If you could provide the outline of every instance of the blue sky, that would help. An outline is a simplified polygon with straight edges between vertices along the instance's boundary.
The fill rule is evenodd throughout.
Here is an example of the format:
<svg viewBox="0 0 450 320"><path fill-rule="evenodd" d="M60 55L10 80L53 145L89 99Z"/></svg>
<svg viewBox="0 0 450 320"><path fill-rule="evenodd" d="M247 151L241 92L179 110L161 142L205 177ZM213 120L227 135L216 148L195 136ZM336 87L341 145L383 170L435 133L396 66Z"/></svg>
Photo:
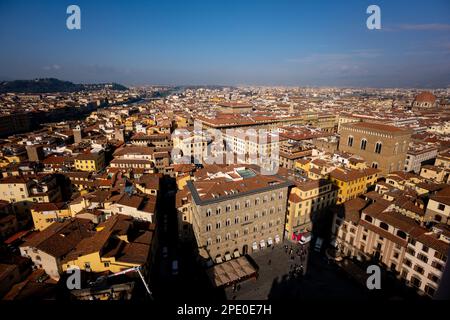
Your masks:
<svg viewBox="0 0 450 320"><path fill-rule="evenodd" d="M83 1L79 0L39 1L0 0L0 79L6 80L42 77L55 77L76 82L91 82L116 81L127 85L146 84L193 84L322 86L393 87L446 87L450 85L450 0L396 1L362 0L322 1L245 0L125 1ZM366 8L372 4L380 5L382 30L370 30L366 29ZM66 25L66 7L76 3L81 9L81 30L67 30Z"/></svg>

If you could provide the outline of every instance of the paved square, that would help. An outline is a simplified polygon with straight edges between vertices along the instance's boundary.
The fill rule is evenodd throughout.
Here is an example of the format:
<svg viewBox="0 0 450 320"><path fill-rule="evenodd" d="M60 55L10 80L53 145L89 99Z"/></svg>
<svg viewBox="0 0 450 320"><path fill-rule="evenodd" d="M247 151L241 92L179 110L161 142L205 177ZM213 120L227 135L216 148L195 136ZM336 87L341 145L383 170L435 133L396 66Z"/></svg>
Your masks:
<svg viewBox="0 0 450 320"><path fill-rule="evenodd" d="M271 248L267 248L258 252L251 254L251 258L255 261L259 268L259 275L258 279L248 280L240 284L240 289L235 291L230 287L225 290L227 299L236 300L272 299L276 300L285 299L363 299L368 298L368 293L369 292L338 272L336 267L329 265L317 252L310 252L307 266L306 275L295 277L290 274L291 266L302 264L301 259L296 253L296 249L301 246L290 242L286 242ZM292 245L294 259L290 258L289 249ZM288 245L288 253L287 254L284 245Z"/></svg>

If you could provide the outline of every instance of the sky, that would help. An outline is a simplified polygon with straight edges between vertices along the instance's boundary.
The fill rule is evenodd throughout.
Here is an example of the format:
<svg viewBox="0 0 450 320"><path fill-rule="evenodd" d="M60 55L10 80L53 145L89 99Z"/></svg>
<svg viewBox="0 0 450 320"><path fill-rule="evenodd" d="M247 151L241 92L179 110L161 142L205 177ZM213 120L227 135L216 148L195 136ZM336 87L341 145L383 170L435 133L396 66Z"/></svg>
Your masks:
<svg viewBox="0 0 450 320"><path fill-rule="evenodd" d="M371 0L312 1L262 0L171 0L124 1L44 0L38 1L0 0L0 80L28 79L50 77L81 83L116 82L128 85L160 84L169 85L206 85L328 86L345 87L400 87L433 88L450 86L450 0L389 1ZM81 8L81 30L70 30L66 27L67 7L73 3ZM368 5L379 5L381 12L381 30L369 30L366 25Z"/></svg>

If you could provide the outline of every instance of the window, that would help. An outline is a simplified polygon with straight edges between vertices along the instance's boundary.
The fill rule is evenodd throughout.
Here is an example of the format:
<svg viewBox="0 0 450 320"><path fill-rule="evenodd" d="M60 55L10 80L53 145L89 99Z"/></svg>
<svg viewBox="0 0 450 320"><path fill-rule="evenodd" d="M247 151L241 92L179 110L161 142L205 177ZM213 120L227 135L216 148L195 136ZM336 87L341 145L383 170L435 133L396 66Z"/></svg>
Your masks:
<svg viewBox="0 0 450 320"><path fill-rule="evenodd" d="M361 150L366 150L367 142L367 140L366 139L362 139L361 141L361 145L360 146Z"/></svg>
<svg viewBox="0 0 450 320"><path fill-rule="evenodd" d="M206 216L209 217L211 216L211 209L208 209L206 213Z"/></svg>
<svg viewBox="0 0 450 320"><path fill-rule="evenodd" d="M365 220L371 223L373 221L371 216L365 215L364 220Z"/></svg>
<svg viewBox="0 0 450 320"><path fill-rule="evenodd" d="M440 211L444 211L445 209L445 205L444 204L440 204L439 203L438 208Z"/></svg>
<svg viewBox="0 0 450 320"><path fill-rule="evenodd" d="M426 255L419 253L417 256L418 259L426 263L428 262L428 257Z"/></svg>
<svg viewBox="0 0 450 320"><path fill-rule="evenodd" d="M216 210L216 215L219 215L221 213L221 209L219 206Z"/></svg>
<svg viewBox="0 0 450 320"><path fill-rule="evenodd" d="M408 259L405 259L404 264L409 267L411 267L412 266L412 262Z"/></svg>
<svg viewBox="0 0 450 320"><path fill-rule="evenodd" d="M428 274L428 279L436 283L440 282L439 281L439 277L431 273Z"/></svg>
<svg viewBox="0 0 450 320"><path fill-rule="evenodd" d="M221 227L221 223L219 220L216 224L216 229L220 229Z"/></svg>
<svg viewBox="0 0 450 320"><path fill-rule="evenodd" d="M377 167L378 169L378 163L377 162L373 162L371 167L376 169Z"/></svg>
<svg viewBox="0 0 450 320"><path fill-rule="evenodd" d="M383 230L388 230L389 228L388 224L387 224L383 222L380 223L380 228L385 229Z"/></svg>
<svg viewBox="0 0 450 320"><path fill-rule="evenodd" d="M382 144L381 142L377 142L375 146L375 153L376 153L380 154L382 149Z"/></svg>
<svg viewBox="0 0 450 320"><path fill-rule="evenodd" d="M425 286L425 291L429 296L433 297L435 293L436 289L428 285Z"/></svg>
<svg viewBox="0 0 450 320"><path fill-rule="evenodd" d="M409 246L406 250L407 253L413 256L415 256L415 252L414 249L410 248Z"/></svg>
<svg viewBox="0 0 450 320"><path fill-rule="evenodd" d="M406 233L400 230L397 231L397 236L403 239L406 239Z"/></svg>
<svg viewBox="0 0 450 320"><path fill-rule="evenodd" d="M414 287L418 287L419 288L421 284L421 280L417 278L414 276L412 276L411 279L411 283Z"/></svg>
<svg viewBox="0 0 450 320"><path fill-rule="evenodd" d="M352 147L353 143L353 138L354 137L350 136L348 138L348 146Z"/></svg>
<svg viewBox="0 0 450 320"><path fill-rule="evenodd" d="M419 266L420 265L415 265L414 269L417 273L422 274L424 274L424 270L423 267Z"/></svg>
<svg viewBox="0 0 450 320"><path fill-rule="evenodd" d="M211 226L212 228L211 224L207 224L206 226L206 230L207 232L211 231Z"/></svg>
<svg viewBox="0 0 450 320"><path fill-rule="evenodd" d="M432 267L440 271L442 271L444 269L444 265L435 261L433 261L431 265L432 265Z"/></svg>

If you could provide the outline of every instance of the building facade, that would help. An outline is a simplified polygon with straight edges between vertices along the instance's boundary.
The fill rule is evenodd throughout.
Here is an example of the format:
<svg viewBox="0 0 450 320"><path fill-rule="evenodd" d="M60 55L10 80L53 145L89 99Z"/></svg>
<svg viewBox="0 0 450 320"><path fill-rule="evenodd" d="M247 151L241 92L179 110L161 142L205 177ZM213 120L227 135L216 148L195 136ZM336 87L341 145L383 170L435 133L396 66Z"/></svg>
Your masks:
<svg viewBox="0 0 450 320"><path fill-rule="evenodd" d="M341 137L338 150L355 154L361 156L371 167L380 169L383 176L391 172L404 169L406 156L411 136L411 132L397 127L377 123L360 122L356 123L349 123L341 125L340 133Z"/></svg>

